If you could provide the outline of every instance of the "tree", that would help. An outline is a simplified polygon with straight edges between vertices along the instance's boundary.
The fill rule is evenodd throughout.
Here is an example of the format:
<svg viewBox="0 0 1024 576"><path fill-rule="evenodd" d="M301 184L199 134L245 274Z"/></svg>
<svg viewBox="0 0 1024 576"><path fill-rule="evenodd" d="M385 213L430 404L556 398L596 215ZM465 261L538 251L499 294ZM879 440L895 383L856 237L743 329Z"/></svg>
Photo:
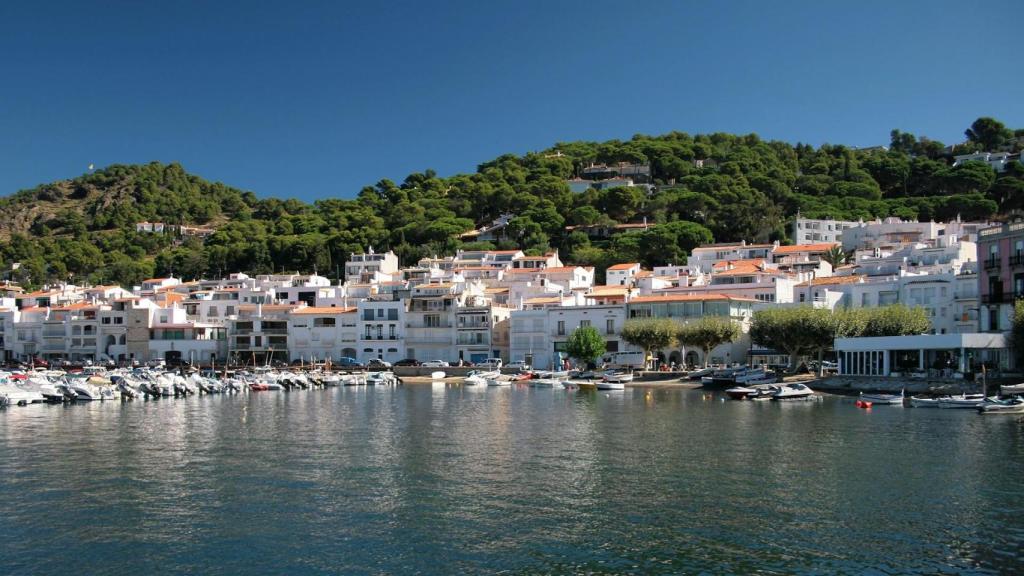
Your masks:
<svg viewBox="0 0 1024 576"><path fill-rule="evenodd" d="M842 247L839 245L834 245L821 256L821 259L829 263L834 268L842 265L846 263L848 259L847 253L843 251Z"/></svg>
<svg viewBox="0 0 1024 576"><path fill-rule="evenodd" d="M697 320L686 323L679 326L676 333L676 338L681 345L700 348L703 353L705 368L708 364L709 357L712 350L720 345L732 342L739 338L741 331L739 325L728 318L717 316L706 316Z"/></svg>
<svg viewBox="0 0 1024 576"><path fill-rule="evenodd" d="M863 330L854 336L870 337L875 336L897 336L922 334L928 332L931 328L931 323L924 309L919 307L912 308L898 304L878 308L866 309L868 315Z"/></svg>
<svg viewBox="0 0 1024 576"><path fill-rule="evenodd" d="M979 144L986 151L997 151L1008 140L1015 134L1002 123L990 117L980 117L972 123L971 127L965 131L966 137L972 142Z"/></svg>
<svg viewBox="0 0 1024 576"><path fill-rule="evenodd" d="M606 349L606 343L604 338L600 334L597 329L591 326L581 326L574 330L570 335L566 343L566 351L570 356L587 365L591 366L594 362Z"/></svg>
<svg viewBox="0 0 1024 576"><path fill-rule="evenodd" d="M1014 304L1012 323L1011 327L1010 342L1016 362L1017 367L1024 366L1024 299L1017 299Z"/></svg>
<svg viewBox="0 0 1024 576"><path fill-rule="evenodd" d="M667 319L651 319L641 319L627 320L620 332L621 338L631 344L641 347L644 351L646 363L652 350L659 350L670 346L675 342L677 327L676 323Z"/></svg>

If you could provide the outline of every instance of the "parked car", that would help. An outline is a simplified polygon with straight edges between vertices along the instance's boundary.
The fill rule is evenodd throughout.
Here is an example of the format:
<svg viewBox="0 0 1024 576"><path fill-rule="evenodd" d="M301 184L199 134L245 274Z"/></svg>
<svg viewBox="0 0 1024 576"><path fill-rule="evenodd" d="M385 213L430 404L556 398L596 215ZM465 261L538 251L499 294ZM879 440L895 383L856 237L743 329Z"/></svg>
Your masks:
<svg viewBox="0 0 1024 576"><path fill-rule="evenodd" d="M449 367L449 363L445 361L439 360L431 360L423 362L420 366L425 367Z"/></svg>
<svg viewBox="0 0 1024 576"><path fill-rule="evenodd" d="M531 366L524 361L514 361L506 365L505 368L513 369L514 370L527 371L531 370Z"/></svg>
<svg viewBox="0 0 1024 576"><path fill-rule="evenodd" d="M367 369L378 370L384 370L392 368L392 364L389 362L374 358L367 362Z"/></svg>
<svg viewBox="0 0 1024 576"><path fill-rule="evenodd" d="M501 358L489 358L477 364L477 368L478 367L491 370L497 370L502 368L503 362Z"/></svg>
<svg viewBox="0 0 1024 576"><path fill-rule="evenodd" d="M395 362L393 366L414 366L412 367L420 366L421 363L417 360L409 358L410 359L405 359Z"/></svg>
<svg viewBox="0 0 1024 576"><path fill-rule="evenodd" d="M350 357L341 357L336 364L337 367L344 369L361 369L365 366L359 362L355 359Z"/></svg>

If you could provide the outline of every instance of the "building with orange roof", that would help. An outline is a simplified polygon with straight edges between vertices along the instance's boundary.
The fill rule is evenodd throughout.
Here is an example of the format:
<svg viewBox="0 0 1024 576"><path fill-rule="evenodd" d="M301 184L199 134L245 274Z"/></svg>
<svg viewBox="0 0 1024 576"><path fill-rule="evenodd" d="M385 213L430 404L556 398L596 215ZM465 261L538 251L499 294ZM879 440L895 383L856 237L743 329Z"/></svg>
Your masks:
<svg viewBox="0 0 1024 576"><path fill-rule="evenodd" d="M745 242L733 243L703 245L693 249L687 261L687 267L692 274L711 272L715 264L726 261L741 260L769 259L772 249L778 244L749 244Z"/></svg>
<svg viewBox="0 0 1024 576"><path fill-rule="evenodd" d="M328 359L335 361L342 357L356 358L358 354L356 349L358 336L358 307L302 306L290 311L288 351L290 361L313 362L323 362Z"/></svg>

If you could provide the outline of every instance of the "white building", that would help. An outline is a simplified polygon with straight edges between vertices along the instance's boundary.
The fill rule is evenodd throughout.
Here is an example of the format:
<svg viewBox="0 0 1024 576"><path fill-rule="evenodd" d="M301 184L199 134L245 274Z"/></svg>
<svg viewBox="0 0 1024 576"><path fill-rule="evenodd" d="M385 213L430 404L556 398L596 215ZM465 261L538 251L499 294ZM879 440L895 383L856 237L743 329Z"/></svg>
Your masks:
<svg viewBox="0 0 1024 576"><path fill-rule="evenodd" d="M306 306L293 309L289 316L289 327L288 352L291 361L322 362L328 359L336 360L341 357L358 358L358 311L356 307L345 308L339 307L316 307Z"/></svg>
<svg viewBox="0 0 1024 576"><path fill-rule="evenodd" d="M371 248L368 253L360 254L351 254L349 260L345 264L345 280L357 283L368 283L376 281L387 281L396 279L399 269L399 260L392 250L385 253L374 253Z"/></svg>
<svg viewBox="0 0 1024 576"><path fill-rule="evenodd" d="M793 224L792 236L794 243L798 245L824 243L837 243L842 241L843 233L847 229L858 226L861 222L835 220L831 219L817 219L803 218L798 215Z"/></svg>

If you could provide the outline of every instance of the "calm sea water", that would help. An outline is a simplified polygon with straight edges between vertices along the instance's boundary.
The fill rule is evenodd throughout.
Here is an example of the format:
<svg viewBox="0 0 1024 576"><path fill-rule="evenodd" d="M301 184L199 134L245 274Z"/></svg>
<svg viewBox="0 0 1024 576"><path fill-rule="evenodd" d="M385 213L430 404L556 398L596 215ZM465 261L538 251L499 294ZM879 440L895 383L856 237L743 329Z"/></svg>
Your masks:
<svg viewBox="0 0 1024 576"><path fill-rule="evenodd" d="M698 391L663 390L587 393L538 389L465 388L423 385L394 388L355 388L87 405L14 407L0 413L0 574L283 574L620 573L855 574L1024 573L1024 424L1017 417L981 416L973 412L880 407L864 412L844 398L797 404L724 402Z"/></svg>

